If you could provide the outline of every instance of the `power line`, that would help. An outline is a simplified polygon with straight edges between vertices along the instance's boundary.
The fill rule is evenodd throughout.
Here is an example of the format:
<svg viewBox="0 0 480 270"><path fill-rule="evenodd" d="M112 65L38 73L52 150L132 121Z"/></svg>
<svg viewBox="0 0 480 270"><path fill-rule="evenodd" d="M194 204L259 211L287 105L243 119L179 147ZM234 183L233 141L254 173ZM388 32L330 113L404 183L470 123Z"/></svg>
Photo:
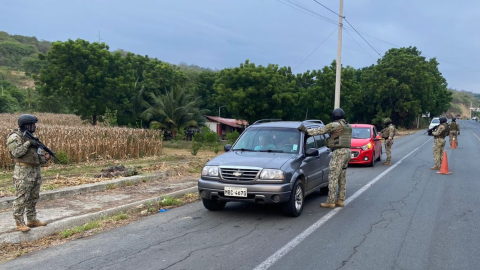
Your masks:
<svg viewBox="0 0 480 270"><path fill-rule="evenodd" d="M335 20L331 19L328 18L312 10L298 2L294 0L282 0L288 2L310 13L315 14L315 15L325 19L325 20L338 25Z"/></svg>
<svg viewBox="0 0 480 270"><path fill-rule="evenodd" d="M315 2L331 12L337 15L337 16L345 18L345 17L340 15L334 11L322 4L316 0L314 0Z"/></svg>
<svg viewBox="0 0 480 270"><path fill-rule="evenodd" d="M333 20L326 17L310 9L299 3L294 0L277 0L277 1L294 9L301 12L318 19L338 26L338 23ZM374 36L365 32L356 30L344 16L345 21L352 27L350 28L343 25L343 29L348 30L352 30L356 32L380 57L382 55L360 34L362 34L378 41L388 44L397 48L401 48L402 46L393 43L380 38ZM471 70L476 72L480 71L479 69L475 69L470 67L468 67L451 62L435 57L438 61L446 63L460 67L464 69ZM316 0L314 0L315 2L328 10L338 16L340 15ZM365 51L355 39L347 32L361 48ZM430 56L424 55L428 57Z"/></svg>
<svg viewBox="0 0 480 270"><path fill-rule="evenodd" d="M337 31L337 29L336 29L328 35L312 52L296 66L292 71L296 70L302 63L303 65L303 62L307 60L317 49L327 41L327 39Z"/></svg>
<svg viewBox="0 0 480 270"><path fill-rule="evenodd" d="M353 29L368 45L380 56L382 55L366 40L353 26L346 18L344 18L345 20Z"/></svg>
<svg viewBox="0 0 480 270"><path fill-rule="evenodd" d="M323 21L337 25L339 24L334 21L317 13L306 8L298 8L294 5L290 4L293 2L284 2L280 0L277 0L277 1L294 9L301 12L313 17L314 17ZM287 0L286 0L284 1L289 1Z"/></svg>
<svg viewBox="0 0 480 270"><path fill-rule="evenodd" d="M346 18L345 16L341 16L341 15L335 12L329 8L322 4L316 0L314 0L315 2L331 12L337 15L338 16L343 18L350 26L365 42L380 56L382 55L365 39L353 26Z"/></svg>
<svg viewBox="0 0 480 270"><path fill-rule="evenodd" d="M365 53L375 61L377 60L361 46L349 32L347 29L344 29L345 31L354 41Z"/></svg>

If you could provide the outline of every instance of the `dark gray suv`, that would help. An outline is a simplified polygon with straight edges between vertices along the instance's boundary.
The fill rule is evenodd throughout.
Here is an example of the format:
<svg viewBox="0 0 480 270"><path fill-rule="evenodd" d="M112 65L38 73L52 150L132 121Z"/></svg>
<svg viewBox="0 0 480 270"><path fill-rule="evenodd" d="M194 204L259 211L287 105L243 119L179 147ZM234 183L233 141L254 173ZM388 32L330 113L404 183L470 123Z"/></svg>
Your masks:
<svg viewBox="0 0 480 270"><path fill-rule="evenodd" d="M229 201L275 204L281 205L285 214L296 217L300 215L303 209L304 197L320 188L324 188L328 186L329 163L331 158L331 151L326 146L326 135L308 136L297 129L301 124L311 128L324 126L321 120L311 120L300 122L260 120L248 127L241 135L233 146L225 145L225 153L209 161L203 169L201 177L198 181L198 189L204 205L209 210L221 210Z"/></svg>

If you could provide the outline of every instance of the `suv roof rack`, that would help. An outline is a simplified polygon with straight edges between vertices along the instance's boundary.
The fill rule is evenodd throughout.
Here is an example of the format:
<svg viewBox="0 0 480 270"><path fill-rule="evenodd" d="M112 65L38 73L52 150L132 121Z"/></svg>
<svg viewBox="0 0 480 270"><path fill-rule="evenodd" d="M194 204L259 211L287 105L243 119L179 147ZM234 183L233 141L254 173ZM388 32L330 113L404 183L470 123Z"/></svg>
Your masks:
<svg viewBox="0 0 480 270"><path fill-rule="evenodd" d="M313 120L305 120L303 121L304 123L307 122L317 123L324 124L323 121L319 120L311 119Z"/></svg>
<svg viewBox="0 0 480 270"><path fill-rule="evenodd" d="M259 120L255 122L251 125L249 126L253 126L253 125L267 122L271 122L284 121L281 119L262 119L260 120Z"/></svg>

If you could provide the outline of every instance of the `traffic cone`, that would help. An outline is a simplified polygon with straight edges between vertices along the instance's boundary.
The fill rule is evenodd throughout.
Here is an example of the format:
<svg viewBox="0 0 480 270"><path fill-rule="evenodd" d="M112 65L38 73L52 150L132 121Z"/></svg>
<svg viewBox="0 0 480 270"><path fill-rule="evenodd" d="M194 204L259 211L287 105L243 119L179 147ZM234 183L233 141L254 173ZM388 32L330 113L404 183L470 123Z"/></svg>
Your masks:
<svg viewBox="0 0 480 270"><path fill-rule="evenodd" d="M447 151L444 151L444 154L440 170L440 171L436 173L439 174L451 174L453 173L449 172L448 166Z"/></svg>
<svg viewBox="0 0 480 270"><path fill-rule="evenodd" d="M452 149L456 149L457 148L456 145L456 140L455 136L452 140L451 150Z"/></svg>

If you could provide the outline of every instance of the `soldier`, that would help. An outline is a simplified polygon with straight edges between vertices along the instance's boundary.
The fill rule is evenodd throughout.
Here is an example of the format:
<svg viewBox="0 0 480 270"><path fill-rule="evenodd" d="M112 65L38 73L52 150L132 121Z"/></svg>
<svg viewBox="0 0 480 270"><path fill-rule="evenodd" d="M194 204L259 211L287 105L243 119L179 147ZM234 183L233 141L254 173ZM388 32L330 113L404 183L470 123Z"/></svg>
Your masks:
<svg viewBox="0 0 480 270"><path fill-rule="evenodd" d="M448 136L449 132L449 127L447 123L447 118L443 116L438 120L440 120L440 124L436 130L431 133L434 137L434 142L433 151L435 166L430 168L432 169L430 170L439 170L442 162L444 149L446 143L445 141L445 137Z"/></svg>
<svg viewBox="0 0 480 270"><path fill-rule="evenodd" d="M383 131L382 129L381 135L384 140L385 149L387 157L386 162L383 163L383 165L391 165L391 148L393 144L393 138L395 134L395 127L392 123L391 118L387 118L383 120L386 127Z"/></svg>
<svg viewBox="0 0 480 270"><path fill-rule="evenodd" d="M330 171L329 176L329 189L327 201L325 203L321 203L321 207L328 208L343 207L346 193L346 169L351 158L350 145L351 147L352 128L345 120L345 112L340 108L336 108L333 112L333 117L334 121L321 128L309 129L302 125L298 129L312 136L322 134L328 134L330 135L327 141L327 145L333 152L329 167ZM338 198L336 201L337 187L338 185Z"/></svg>
<svg viewBox="0 0 480 270"><path fill-rule="evenodd" d="M458 147L458 139L457 135L460 135L460 127L458 123L456 123L456 118L454 117L453 116L452 121L449 126L450 133L449 136L450 147L452 147L453 140L454 141L456 142L455 146Z"/></svg>
<svg viewBox="0 0 480 270"><path fill-rule="evenodd" d="M23 232L29 231L31 227L44 226L47 224L41 221L36 218L36 204L39 198L40 187L42 182L41 171L41 165L46 164L50 158L50 154L44 154L37 141L24 136L25 130L33 134L36 129L37 117L28 114L24 114L19 117L18 121L19 129L15 129L9 136L7 140L7 146L11 156L15 163L13 178L16 198L13 204L13 215L16 222L16 230ZM24 215L26 211L27 223L25 226Z"/></svg>

